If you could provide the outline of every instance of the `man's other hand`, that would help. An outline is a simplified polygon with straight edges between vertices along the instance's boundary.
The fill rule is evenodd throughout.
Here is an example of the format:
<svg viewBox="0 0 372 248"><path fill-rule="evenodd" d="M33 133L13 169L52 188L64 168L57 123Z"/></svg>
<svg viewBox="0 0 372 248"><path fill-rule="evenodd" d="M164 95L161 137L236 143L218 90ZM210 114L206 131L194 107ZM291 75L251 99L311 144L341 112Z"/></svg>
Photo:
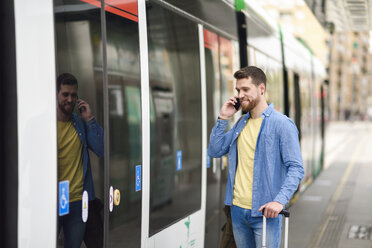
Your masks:
<svg viewBox="0 0 372 248"><path fill-rule="evenodd" d="M283 206L281 203L273 201L274 202L270 202L260 207L258 211L262 211L264 208L264 212L263 215L267 218L274 218L278 217L279 213L283 210Z"/></svg>

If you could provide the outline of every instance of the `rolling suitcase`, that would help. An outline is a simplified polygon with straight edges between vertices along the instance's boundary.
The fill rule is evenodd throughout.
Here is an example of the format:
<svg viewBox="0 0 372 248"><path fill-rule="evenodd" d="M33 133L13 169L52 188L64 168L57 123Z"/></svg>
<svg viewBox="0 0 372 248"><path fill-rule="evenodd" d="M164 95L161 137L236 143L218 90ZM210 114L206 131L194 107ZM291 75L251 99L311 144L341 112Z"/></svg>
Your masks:
<svg viewBox="0 0 372 248"><path fill-rule="evenodd" d="M286 210L282 210L279 214L281 214L285 216L285 231L284 244L284 248L288 248L288 230L289 222L290 212ZM262 248L266 248L266 218L267 217L263 216L263 226L262 243Z"/></svg>

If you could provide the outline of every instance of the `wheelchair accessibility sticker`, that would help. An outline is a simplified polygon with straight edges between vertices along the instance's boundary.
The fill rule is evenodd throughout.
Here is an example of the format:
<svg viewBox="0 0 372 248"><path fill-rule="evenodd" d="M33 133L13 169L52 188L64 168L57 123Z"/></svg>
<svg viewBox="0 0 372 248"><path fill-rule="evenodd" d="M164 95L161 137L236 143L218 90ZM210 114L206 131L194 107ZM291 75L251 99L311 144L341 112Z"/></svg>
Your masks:
<svg viewBox="0 0 372 248"><path fill-rule="evenodd" d="M59 216L61 216L65 215L69 213L69 181L65 180L67 181L63 181L59 182Z"/></svg>

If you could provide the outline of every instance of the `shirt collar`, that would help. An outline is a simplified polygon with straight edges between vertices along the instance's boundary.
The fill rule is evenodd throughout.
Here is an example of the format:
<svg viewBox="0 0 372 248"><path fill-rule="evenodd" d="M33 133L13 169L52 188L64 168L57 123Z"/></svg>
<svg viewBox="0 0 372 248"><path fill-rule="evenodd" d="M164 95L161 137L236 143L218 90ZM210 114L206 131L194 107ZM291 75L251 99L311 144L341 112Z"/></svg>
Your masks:
<svg viewBox="0 0 372 248"><path fill-rule="evenodd" d="M270 116L270 115L272 112L274 108L274 104L272 103L269 104L269 105L261 115L262 119L263 118Z"/></svg>
<svg viewBox="0 0 372 248"><path fill-rule="evenodd" d="M70 120L74 121L78 119L78 118L77 114L73 113L72 112L70 119Z"/></svg>
<svg viewBox="0 0 372 248"><path fill-rule="evenodd" d="M272 103L271 102L261 115L261 118L265 119L264 118L269 116L270 116L270 115L272 112L274 108L274 104ZM250 114L248 111L246 119L250 118Z"/></svg>

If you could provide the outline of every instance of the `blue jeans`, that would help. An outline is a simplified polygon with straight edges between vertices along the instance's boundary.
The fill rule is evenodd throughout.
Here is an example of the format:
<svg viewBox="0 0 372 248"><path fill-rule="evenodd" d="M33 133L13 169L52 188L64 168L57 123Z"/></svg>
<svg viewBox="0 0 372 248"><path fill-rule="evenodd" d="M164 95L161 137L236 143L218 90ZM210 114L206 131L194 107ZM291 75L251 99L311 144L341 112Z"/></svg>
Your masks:
<svg viewBox="0 0 372 248"><path fill-rule="evenodd" d="M231 213L233 229L234 238L237 246L237 248L262 248L262 237L263 217L251 217L251 210L238 207L234 205L231 208ZM266 248L280 248L281 233L282 219L281 215L276 218L268 218L266 224L267 228L266 235Z"/></svg>
<svg viewBox="0 0 372 248"><path fill-rule="evenodd" d="M58 216L58 235L60 232L62 226L64 235L63 243L65 248L80 248L81 245L84 238L85 231L86 225L82 220L82 201L77 201L75 202L69 203L69 214L62 216Z"/></svg>

